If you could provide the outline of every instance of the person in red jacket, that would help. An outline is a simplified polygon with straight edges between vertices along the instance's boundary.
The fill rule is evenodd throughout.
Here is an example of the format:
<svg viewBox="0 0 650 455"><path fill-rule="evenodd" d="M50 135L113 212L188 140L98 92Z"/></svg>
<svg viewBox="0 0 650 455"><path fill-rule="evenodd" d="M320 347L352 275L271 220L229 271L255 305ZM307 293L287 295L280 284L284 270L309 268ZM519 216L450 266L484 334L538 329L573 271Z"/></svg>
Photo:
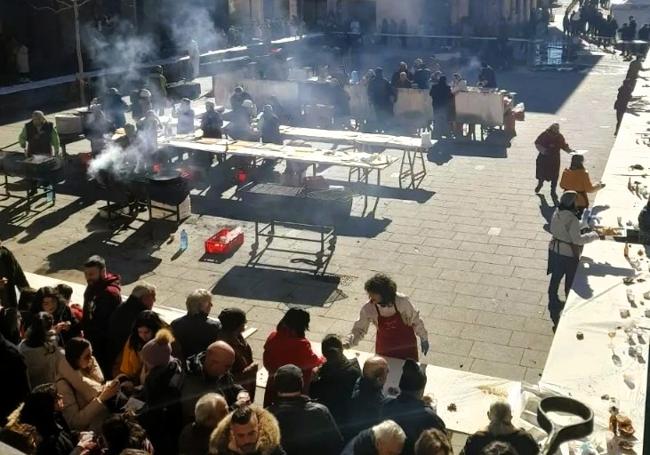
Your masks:
<svg viewBox="0 0 650 455"><path fill-rule="evenodd" d="M95 255L89 258L84 265L84 272L87 283L87 287L84 293L84 300L82 326L84 337L91 342L94 354L105 378L112 377L112 360L108 332L109 321L114 311L122 302L120 282L120 276L107 272L105 261L102 257Z"/></svg>
<svg viewBox="0 0 650 455"><path fill-rule="evenodd" d="M313 369L323 364L325 360L313 352L310 341L305 337L305 333L309 328L310 316L307 311L295 308L290 308L280 321L275 330L268 337L264 346L263 363L268 372L268 377L264 400L264 407L267 407L273 403L276 394L272 379L277 369L288 364L296 365L303 371L304 387L303 393L307 393L311 380Z"/></svg>

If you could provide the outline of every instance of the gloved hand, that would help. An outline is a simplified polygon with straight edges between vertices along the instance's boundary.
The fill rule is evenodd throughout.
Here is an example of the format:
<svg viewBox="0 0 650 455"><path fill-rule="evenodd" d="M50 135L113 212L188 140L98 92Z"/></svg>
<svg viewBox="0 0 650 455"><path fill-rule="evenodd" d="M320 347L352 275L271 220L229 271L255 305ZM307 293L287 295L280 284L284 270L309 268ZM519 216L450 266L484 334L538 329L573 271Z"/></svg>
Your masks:
<svg viewBox="0 0 650 455"><path fill-rule="evenodd" d="M428 353L429 349L429 344L428 340L421 340L421 349L423 354L425 355Z"/></svg>

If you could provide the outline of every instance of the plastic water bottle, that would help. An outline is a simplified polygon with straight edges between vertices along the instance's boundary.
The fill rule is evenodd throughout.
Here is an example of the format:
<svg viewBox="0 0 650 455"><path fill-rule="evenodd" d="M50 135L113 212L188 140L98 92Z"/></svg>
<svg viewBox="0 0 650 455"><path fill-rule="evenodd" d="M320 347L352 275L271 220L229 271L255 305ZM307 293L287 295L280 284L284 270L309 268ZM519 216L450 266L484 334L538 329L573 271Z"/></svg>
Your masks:
<svg viewBox="0 0 650 455"><path fill-rule="evenodd" d="M187 250L188 246L188 236L187 232L183 229L180 234L180 250L183 251Z"/></svg>
<svg viewBox="0 0 650 455"><path fill-rule="evenodd" d="M54 201L54 190L51 184L45 188L46 195L46 199L48 203L53 203Z"/></svg>

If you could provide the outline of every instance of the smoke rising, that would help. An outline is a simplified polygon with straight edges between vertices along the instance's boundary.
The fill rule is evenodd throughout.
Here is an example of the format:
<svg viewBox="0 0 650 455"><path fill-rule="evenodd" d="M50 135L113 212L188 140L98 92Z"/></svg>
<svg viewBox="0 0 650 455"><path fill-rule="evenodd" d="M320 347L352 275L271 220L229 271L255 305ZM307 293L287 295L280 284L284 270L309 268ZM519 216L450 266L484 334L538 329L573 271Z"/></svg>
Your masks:
<svg viewBox="0 0 650 455"><path fill-rule="evenodd" d="M100 154L90 162L87 173L90 178L100 180L102 179L102 172L109 173L114 180L121 180L126 179L130 173L141 173L150 168L153 161L153 157L145 152L149 148L144 146L142 140L138 137L132 144L125 149L112 142L108 142Z"/></svg>
<svg viewBox="0 0 650 455"><path fill-rule="evenodd" d="M167 26L178 51L182 51L188 49L191 40L195 40L199 45L200 49L205 50L214 50L227 46L227 39L224 32L216 26L209 11L204 8L197 8L183 7L175 14L171 15Z"/></svg>
<svg viewBox="0 0 650 455"><path fill-rule="evenodd" d="M156 56L156 47L151 36L138 36L133 33L132 25L125 21L119 21L111 34L105 34L93 27L88 26L84 27L84 43L88 53L95 65L103 68L120 69L120 85L126 85L138 81L140 77L138 67L148 60Z"/></svg>

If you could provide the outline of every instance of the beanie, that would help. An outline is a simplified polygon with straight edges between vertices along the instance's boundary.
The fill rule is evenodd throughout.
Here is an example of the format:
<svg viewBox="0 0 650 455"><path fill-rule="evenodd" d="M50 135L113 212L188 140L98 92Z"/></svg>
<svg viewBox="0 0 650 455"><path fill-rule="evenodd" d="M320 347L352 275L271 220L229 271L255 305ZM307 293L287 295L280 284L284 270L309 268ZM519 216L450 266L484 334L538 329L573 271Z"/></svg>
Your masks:
<svg viewBox="0 0 650 455"><path fill-rule="evenodd" d="M403 391L407 391L416 392L424 389L427 381L426 375L417 362L411 359L407 359L404 364L402 369L402 373L399 384L399 388Z"/></svg>
<svg viewBox="0 0 650 455"><path fill-rule="evenodd" d="M173 336L168 329L160 329L156 334L154 338L144 345L140 354L143 361L149 370L159 366L167 365L170 361L172 351L171 344L174 340Z"/></svg>

